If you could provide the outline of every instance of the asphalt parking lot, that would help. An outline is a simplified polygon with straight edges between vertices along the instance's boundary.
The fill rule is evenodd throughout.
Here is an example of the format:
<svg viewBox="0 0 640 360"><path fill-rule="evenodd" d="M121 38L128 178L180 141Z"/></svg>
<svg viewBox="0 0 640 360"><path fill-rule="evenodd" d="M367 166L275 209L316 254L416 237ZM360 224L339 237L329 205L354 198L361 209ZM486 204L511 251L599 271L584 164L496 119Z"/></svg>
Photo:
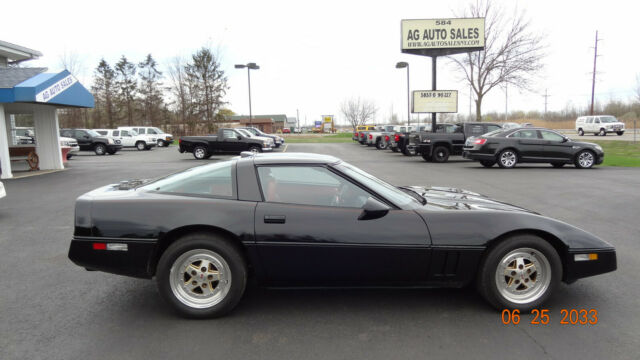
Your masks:
<svg viewBox="0 0 640 360"><path fill-rule="evenodd" d="M637 359L640 346L640 282L640 245L637 240L640 200L640 169L601 167L582 171L569 166L557 170L548 165L519 166L512 170L488 169L455 156L448 164L427 163L420 159L345 142L341 144L288 144L286 151L316 152L334 155L396 185L438 185L464 188L543 213L590 231L617 246L618 271L563 285L546 306L551 317L549 325L531 325L532 316L526 314L518 325L502 325L500 313L489 307L473 289L367 290L266 290L250 287L237 308L229 316L215 320L196 321L179 318L161 301L154 282L83 270L67 260L75 198L90 189L125 179L153 177L202 164L189 154L179 154L175 146L146 152L124 151L113 156L97 156L87 152L71 160L67 170L47 175L4 181L8 196L0 201L0 330L0 359L70 359L84 357L94 359L153 358L292 359L501 358L598 358ZM561 309L597 309L598 325L561 325ZM207 161L216 161L229 156L218 156Z"/></svg>

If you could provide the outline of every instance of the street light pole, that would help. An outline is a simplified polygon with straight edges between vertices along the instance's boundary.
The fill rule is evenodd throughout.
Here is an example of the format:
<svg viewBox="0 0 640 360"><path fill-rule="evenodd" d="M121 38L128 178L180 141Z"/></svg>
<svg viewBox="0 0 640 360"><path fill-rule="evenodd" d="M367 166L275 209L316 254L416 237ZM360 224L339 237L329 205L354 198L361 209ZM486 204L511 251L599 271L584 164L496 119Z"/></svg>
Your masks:
<svg viewBox="0 0 640 360"><path fill-rule="evenodd" d="M407 116L408 114L407 122L407 126L411 125L410 124L410 115L411 111L410 104L410 77L409 64L406 62L399 62L396 64L396 68L406 68L407 70Z"/></svg>
<svg viewBox="0 0 640 360"><path fill-rule="evenodd" d="M237 69L247 68L248 78L248 93L249 103L250 122L249 124L251 128L252 126L252 114L251 93L251 87L250 74L250 70L257 70L261 68L255 63L249 63L247 64L236 64L235 67Z"/></svg>

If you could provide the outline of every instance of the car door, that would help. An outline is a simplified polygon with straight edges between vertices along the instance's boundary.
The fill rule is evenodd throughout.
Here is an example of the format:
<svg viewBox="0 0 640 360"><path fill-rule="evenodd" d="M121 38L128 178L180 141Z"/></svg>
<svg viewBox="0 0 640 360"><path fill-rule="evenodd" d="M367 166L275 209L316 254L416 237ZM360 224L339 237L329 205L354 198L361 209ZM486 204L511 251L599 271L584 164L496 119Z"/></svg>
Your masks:
<svg viewBox="0 0 640 360"><path fill-rule="evenodd" d="M382 217L366 220L361 218L363 204L374 195L324 166L302 165L288 166L258 166L257 170L264 201L257 204L255 215L255 227L256 243L269 282L276 285L299 284L310 286L319 285L373 285L420 282L426 280L430 254L430 241L426 226L420 217L412 210L391 209Z"/></svg>
<svg viewBox="0 0 640 360"><path fill-rule="evenodd" d="M122 143L123 147L131 147L135 146L135 139L130 130L120 130L120 137L119 137Z"/></svg>
<svg viewBox="0 0 640 360"><path fill-rule="evenodd" d="M91 150L92 139L91 137L86 131L82 130L75 130L74 132L74 136L73 136L78 142L78 144L81 150Z"/></svg>
<svg viewBox="0 0 640 360"><path fill-rule="evenodd" d="M237 153L246 150L246 143L241 140L242 136L237 132L231 129L223 129L222 137L222 141L220 143L220 150L224 152L230 152Z"/></svg>
<svg viewBox="0 0 640 360"><path fill-rule="evenodd" d="M515 146L521 160L534 161L541 160L542 145L547 142L541 139L537 129L521 129L508 136L511 139L515 139Z"/></svg>
<svg viewBox="0 0 640 360"><path fill-rule="evenodd" d="M572 157L572 148L573 144L569 141L565 140L565 136L550 130L540 130L540 134L545 143L543 144L540 156L549 160L570 160Z"/></svg>

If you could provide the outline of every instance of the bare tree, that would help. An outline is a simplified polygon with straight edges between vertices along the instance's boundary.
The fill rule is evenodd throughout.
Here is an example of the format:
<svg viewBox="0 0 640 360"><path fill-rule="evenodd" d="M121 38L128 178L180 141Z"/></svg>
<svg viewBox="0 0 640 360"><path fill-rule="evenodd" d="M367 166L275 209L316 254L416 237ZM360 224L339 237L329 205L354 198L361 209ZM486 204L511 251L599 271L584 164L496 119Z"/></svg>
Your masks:
<svg viewBox="0 0 640 360"><path fill-rule="evenodd" d="M481 108L483 97L496 86L507 83L511 87L523 90L530 90L532 76L542 70L545 46L545 35L532 31L529 20L525 19L524 13L519 13L516 8L512 17L506 16L503 10L494 8L490 0L478 0L457 17L485 17L485 50L472 52L458 58L452 55L448 58L464 72L463 80L470 84L476 96L476 120L481 122L482 118Z"/></svg>
<svg viewBox="0 0 640 360"><path fill-rule="evenodd" d="M357 127L364 124L369 121L372 121L377 111L377 107L373 101L368 99L362 99L359 97L355 98L353 97L346 100L341 103L340 108L341 112L355 131Z"/></svg>
<svg viewBox="0 0 640 360"><path fill-rule="evenodd" d="M64 108L58 110L61 124L65 127L89 127L88 120L89 117L87 109L83 108ZM76 52L65 50L59 57L59 66L64 69L67 70L77 78L83 78L86 69L83 61Z"/></svg>

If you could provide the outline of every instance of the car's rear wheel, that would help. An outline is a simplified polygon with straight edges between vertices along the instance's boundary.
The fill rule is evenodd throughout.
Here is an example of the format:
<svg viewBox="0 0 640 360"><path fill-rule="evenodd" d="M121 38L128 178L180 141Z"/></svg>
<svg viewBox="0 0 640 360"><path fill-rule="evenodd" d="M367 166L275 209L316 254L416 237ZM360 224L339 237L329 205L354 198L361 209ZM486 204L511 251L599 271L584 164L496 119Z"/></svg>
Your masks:
<svg viewBox="0 0 640 360"><path fill-rule="evenodd" d="M556 163L551 163L551 165L555 168L560 168L564 166L565 164L566 163L558 162L554 162Z"/></svg>
<svg viewBox="0 0 640 360"><path fill-rule="evenodd" d="M433 161L437 163L442 163L447 162L450 154L450 152L448 148L444 146L436 146L433 151L432 158Z"/></svg>
<svg viewBox="0 0 640 360"><path fill-rule="evenodd" d="M624 133L624 131L619 131L615 133L619 136L622 136Z"/></svg>
<svg viewBox="0 0 640 360"><path fill-rule="evenodd" d="M95 154L98 155L105 155L107 149L106 145L102 144L103 143L99 143L95 145L94 150Z"/></svg>
<svg viewBox="0 0 640 360"><path fill-rule="evenodd" d="M194 158L198 160L203 160L203 159L207 158L208 153L206 148L202 146L196 146L193 151Z"/></svg>
<svg viewBox="0 0 640 360"><path fill-rule="evenodd" d="M574 163L577 168L586 169L590 168L594 165L595 161L595 157L594 153L588 150L582 150L578 154L577 153L575 158Z"/></svg>
<svg viewBox="0 0 640 360"><path fill-rule="evenodd" d="M481 160L480 163L483 166L489 168L493 166L497 162L490 160Z"/></svg>
<svg viewBox="0 0 640 360"><path fill-rule="evenodd" d="M159 260L156 274L159 291L164 300L183 316L194 318L203 318L218 317L224 315L233 309L240 300L245 290L247 278L247 267L239 249L226 239L215 235L204 233L198 233L185 236L168 247Z"/></svg>
<svg viewBox="0 0 640 360"><path fill-rule="evenodd" d="M249 149L249 151L255 154L262 152L262 149L260 147L256 146L251 146Z"/></svg>
<svg viewBox="0 0 640 360"><path fill-rule="evenodd" d="M577 132L579 136L583 136L584 134L584 132L582 128L578 129L578 132Z"/></svg>
<svg viewBox="0 0 640 360"><path fill-rule="evenodd" d="M387 147L386 143L382 144L384 143L380 140L379 139L376 143L376 148L379 150L383 150L387 148Z"/></svg>
<svg viewBox="0 0 640 360"><path fill-rule="evenodd" d="M146 149L146 145L145 142L141 141L140 141L136 143L136 146L137 150L141 151Z"/></svg>
<svg viewBox="0 0 640 360"><path fill-rule="evenodd" d="M516 166L518 160L518 156L516 152L514 150L510 149L505 149L499 153L497 162L500 167L503 168L512 168Z"/></svg>
<svg viewBox="0 0 640 360"><path fill-rule="evenodd" d="M497 309L518 309L522 311L528 311L539 306L546 301L560 282L562 277L562 266L560 258L554 247L543 239L533 235L519 235L507 239L492 247L482 261L476 285L482 296Z"/></svg>

